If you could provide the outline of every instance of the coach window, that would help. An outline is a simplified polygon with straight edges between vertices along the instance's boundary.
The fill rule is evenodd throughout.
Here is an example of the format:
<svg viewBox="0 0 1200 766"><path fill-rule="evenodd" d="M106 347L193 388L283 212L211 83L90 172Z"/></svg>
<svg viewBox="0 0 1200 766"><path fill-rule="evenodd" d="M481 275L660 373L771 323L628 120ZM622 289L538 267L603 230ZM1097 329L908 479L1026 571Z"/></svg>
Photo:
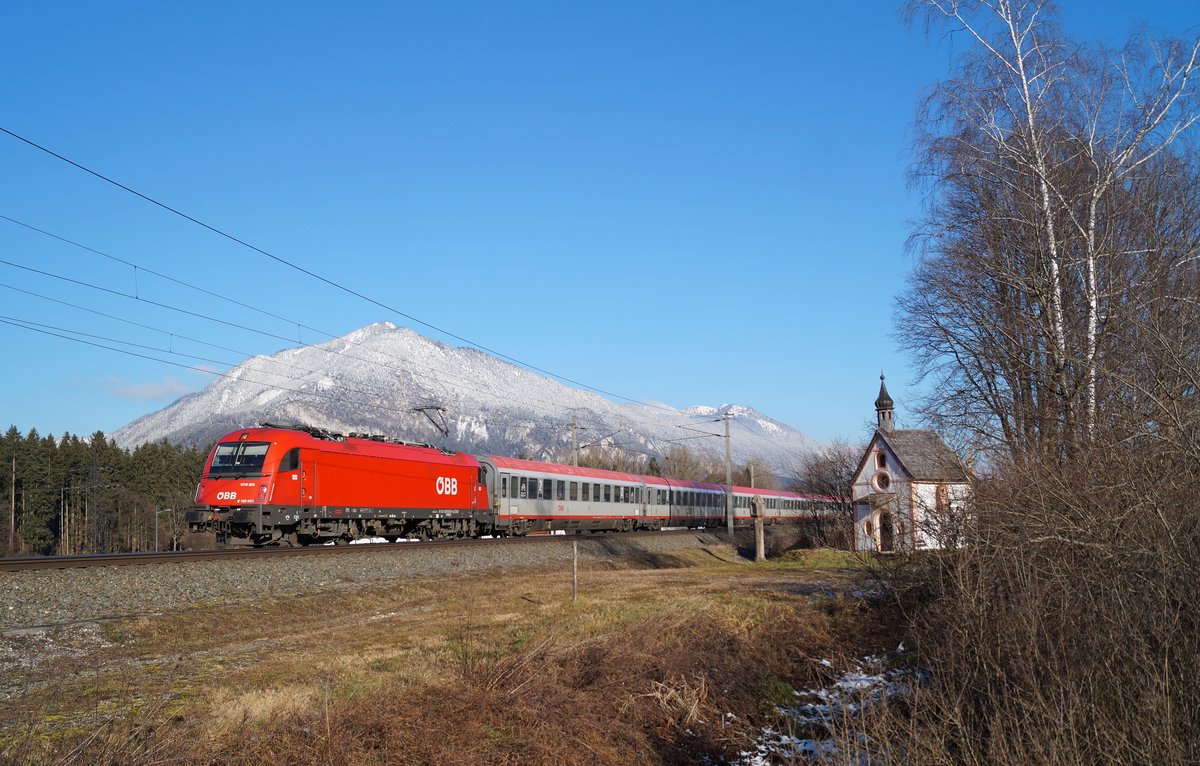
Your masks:
<svg viewBox="0 0 1200 766"><path fill-rule="evenodd" d="M299 468L299 448L293 448L286 453L282 459L278 470L280 473L294 471Z"/></svg>
<svg viewBox="0 0 1200 766"><path fill-rule="evenodd" d="M544 479L542 482L542 494L539 496L544 499L549 500L553 498L553 480L549 479Z"/></svg>
<svg viewBox="0 0 1200 766"><path fill-rule="evenodd" d="M501 498L508 498L508 477L504 475L501 479Z"/></svg>
<svg viewBox="0 0 1200 766"><path fill-rule="evenodd" d="M603 485L604 502L612 502L612 489L611 485Z"/></svg>
<svg viewBox="0 0 1200 766"><path fill-rule="evenodd" d="M527 498L527 481L526 477L519 477L519 498L523 499Z"/></svg>
<svg viewBox="0 0 1200 766"><path fill-rule="evenodd" d="M559 502L565 500L565 480L558 480L556 484L556 498Z"/></svg>
<svg viewBox="0 0 1200 766"><path fill-rule="evenodd" d="M582 484L582 500L585 502L590 502L590 489L591 485L586 482Z"/></svg>
<svg viewBox="0 0 1200 766"><path fill-rule="evenodd" d="M570 482L569 489L569 501L577 501L579 492L579 482Z"/></svg>
<svg viewBox="0 0 1200 766"><path fill-rule="evenodd" d="M601 502L601 491L600 486L597 482L593 484L592 497L594 502Z"/></svg>

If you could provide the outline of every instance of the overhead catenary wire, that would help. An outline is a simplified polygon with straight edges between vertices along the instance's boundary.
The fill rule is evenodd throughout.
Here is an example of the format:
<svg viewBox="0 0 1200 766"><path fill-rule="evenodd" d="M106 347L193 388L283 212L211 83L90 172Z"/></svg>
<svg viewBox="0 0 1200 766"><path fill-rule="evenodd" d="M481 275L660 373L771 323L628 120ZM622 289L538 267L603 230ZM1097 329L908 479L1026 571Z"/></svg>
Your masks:
<svg viewBox="0 0 1200 766"><path fill-rule="evenodd" d="M215 318L209 313L190 312L179 307L143 298L136 290L131 294L0 259L0 263L70 283L95 289L138 302L209 321L213 321L278 340L341 355L371 364L376 364L394 372L398 371L425 378L439 384L452 386L461 390L486 394L544 411L556 411L559 416L569 408L523 397L509 389L505 389L511 396L498 395L494 390L486 391L448 378L417 371L408 367L387 365L381 362L298 340L294 341L288 337ZM40 227L0 214L0 219L123 265L148 273L170 282L278 320L304 328L332 339L340 337L329 332L265 310L247 303L216 293L194 284L149 268L125 258L119 257ZM247 356L251 354L192 339L196 342ZM126 321L101 312L94 312L121 321ZM398 357L384 353L383 355L402 362ZM661 409L677 413L674 409L662 407ZM44 296L37 296L47 300L58 300ZM347 341L352 345L363 345L353 341ZM639 406L653 406L638 402ZM177 333L171 333L180 337L185 337ZM374 349L372 353L381 353ZM131 322L143 327L147 326Z"/></svg>
<svg viewBox="0 0 1200 766"><path fill-rule="evenodd" d="M0 126L0 131L13 138L162 209L322 283L451 338L519 366L603 395L641 405L676 412L673 408L648 403L590 385L523 361L473 341L394 307L268 251L149 196L4 127Z"/></svg>
<svg viewBox="0 0 1200 766"><path fill-rule="evenodd" d="M178 313L289 343L295 343L290 338L249 326L221 319L210 314L197 312L140 297L133 294L15 263L1 258L1 264L51 278ZM536 410L565 412L565 408L534 399L505 396L451 380L445 380L434 375L399 366L392 366L379 361L316 345L300 342L300 346L381 366L393 372L401 372L427 379L436 383L488 395L522 404ZM0 285L36 297L108 317L118 321L127 322L148 329L182 338L187 336L135 322L30 291L6 285ZM196 342L251 357L248 353L189 338ZM272 359L273 363L284 364L278 360Z"/></svg>
<svg viewBox="0 0 1200 766"><path fill-rule="evenodd" d="M147 267L89 246L22 221L0 214L1 219L35 232L132 268L135 273L140 270L175 284L186 287L212 297L290 324L296 324L305 328L332 338L336 337L306 325L301 325L295 321L232 298L228 296L167 275Z"/></svg>
<svg viewBox="0 0 1200 766"><path fill-rule="evenodd" d="M265 385L270 385L280 390L334 400L342 402L342 398L334 394L327 394L317 391L307 391L269 384L254 380L244 375L236 376L231 373L164 359L95 342L24 324L4 318L0 318L0 324L6 324L50 336L130 356L173 366L212 376L233 379L243 378ZM377 405L384 409L391 410L402 413L406 410L385 405Z"/></svg>
<svg viewBox="0 0 1200 766"><path fill-rule="evenodd" d="M741 421L736 416L732 418L733 422L739 425L750 434L799 459L803 459L805 455L787 447L754 430L748 425Z"/></svg>

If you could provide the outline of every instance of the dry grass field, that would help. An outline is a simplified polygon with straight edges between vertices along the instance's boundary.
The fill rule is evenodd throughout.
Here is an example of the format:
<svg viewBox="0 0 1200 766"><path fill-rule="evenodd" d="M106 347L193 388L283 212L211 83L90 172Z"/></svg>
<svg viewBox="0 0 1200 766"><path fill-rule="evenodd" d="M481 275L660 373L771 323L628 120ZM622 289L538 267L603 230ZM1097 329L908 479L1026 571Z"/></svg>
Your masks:
<svg viewBox="0 0 1200 766"><path fill-rule="evenodd" d="M634 561L613 559L581 566L579 600L572 601L569 568L529 568L426 579L329 597L290 598L281 592L255 603L211 604L180 613L30 634L20 678L7 678L0 704L0 761L37 764L567 764L695 763L703 757L737 758L795 689L819 687L849 658L896 645L876 613L856 596L862 571L853 556L827 551L793 551L755 566L725 548L715 547Z"/></svg>

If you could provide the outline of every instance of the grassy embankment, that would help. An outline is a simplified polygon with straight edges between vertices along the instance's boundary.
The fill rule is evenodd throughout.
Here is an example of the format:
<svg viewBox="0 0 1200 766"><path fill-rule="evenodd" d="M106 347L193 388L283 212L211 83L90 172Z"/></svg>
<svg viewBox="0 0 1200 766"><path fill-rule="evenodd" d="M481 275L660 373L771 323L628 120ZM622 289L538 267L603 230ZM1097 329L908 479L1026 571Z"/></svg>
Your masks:
<svg viewBox="0 0 1200 766"><path fill-rule="evenodd" d="M582 568L580 598L571 602L569 571L534 569L425 580L328 598L275 596L257 604L220 605L104 626L105 643L31 670L25 692L0 704L0 714L6 721L2 758L19 763L146 763L158 761L231 764L514 763L688 763L706 754L734 753L748 744L795 688L821 686L835 671L815 660L849 658L894 641L850 592L861 571L852 556L828 551L795 551L763 564L750 564L719 548L637 561L598 562Z"/></svg>

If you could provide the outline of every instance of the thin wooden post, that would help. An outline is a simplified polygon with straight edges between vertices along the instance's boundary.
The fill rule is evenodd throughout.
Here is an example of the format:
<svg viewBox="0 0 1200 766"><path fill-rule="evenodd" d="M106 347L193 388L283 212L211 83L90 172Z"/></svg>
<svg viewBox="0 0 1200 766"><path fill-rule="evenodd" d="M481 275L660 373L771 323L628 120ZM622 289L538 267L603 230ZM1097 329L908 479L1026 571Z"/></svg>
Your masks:
<svg viewBox="0 0 1200 766"><path fill-rule="evenodd" d="M755 561L765 561L765 552L764 529L765 502L760 495L756 495L752 498L751 505L751 512L754 519L755 547Z"/></svg>
<svg viewBox="0 0 1200 766"><path fill-rule="evenodd" d="M573 602L577 600L578 588L578 541L572 541L573 555L573 567L572 590L572 598Z"/></svg>

